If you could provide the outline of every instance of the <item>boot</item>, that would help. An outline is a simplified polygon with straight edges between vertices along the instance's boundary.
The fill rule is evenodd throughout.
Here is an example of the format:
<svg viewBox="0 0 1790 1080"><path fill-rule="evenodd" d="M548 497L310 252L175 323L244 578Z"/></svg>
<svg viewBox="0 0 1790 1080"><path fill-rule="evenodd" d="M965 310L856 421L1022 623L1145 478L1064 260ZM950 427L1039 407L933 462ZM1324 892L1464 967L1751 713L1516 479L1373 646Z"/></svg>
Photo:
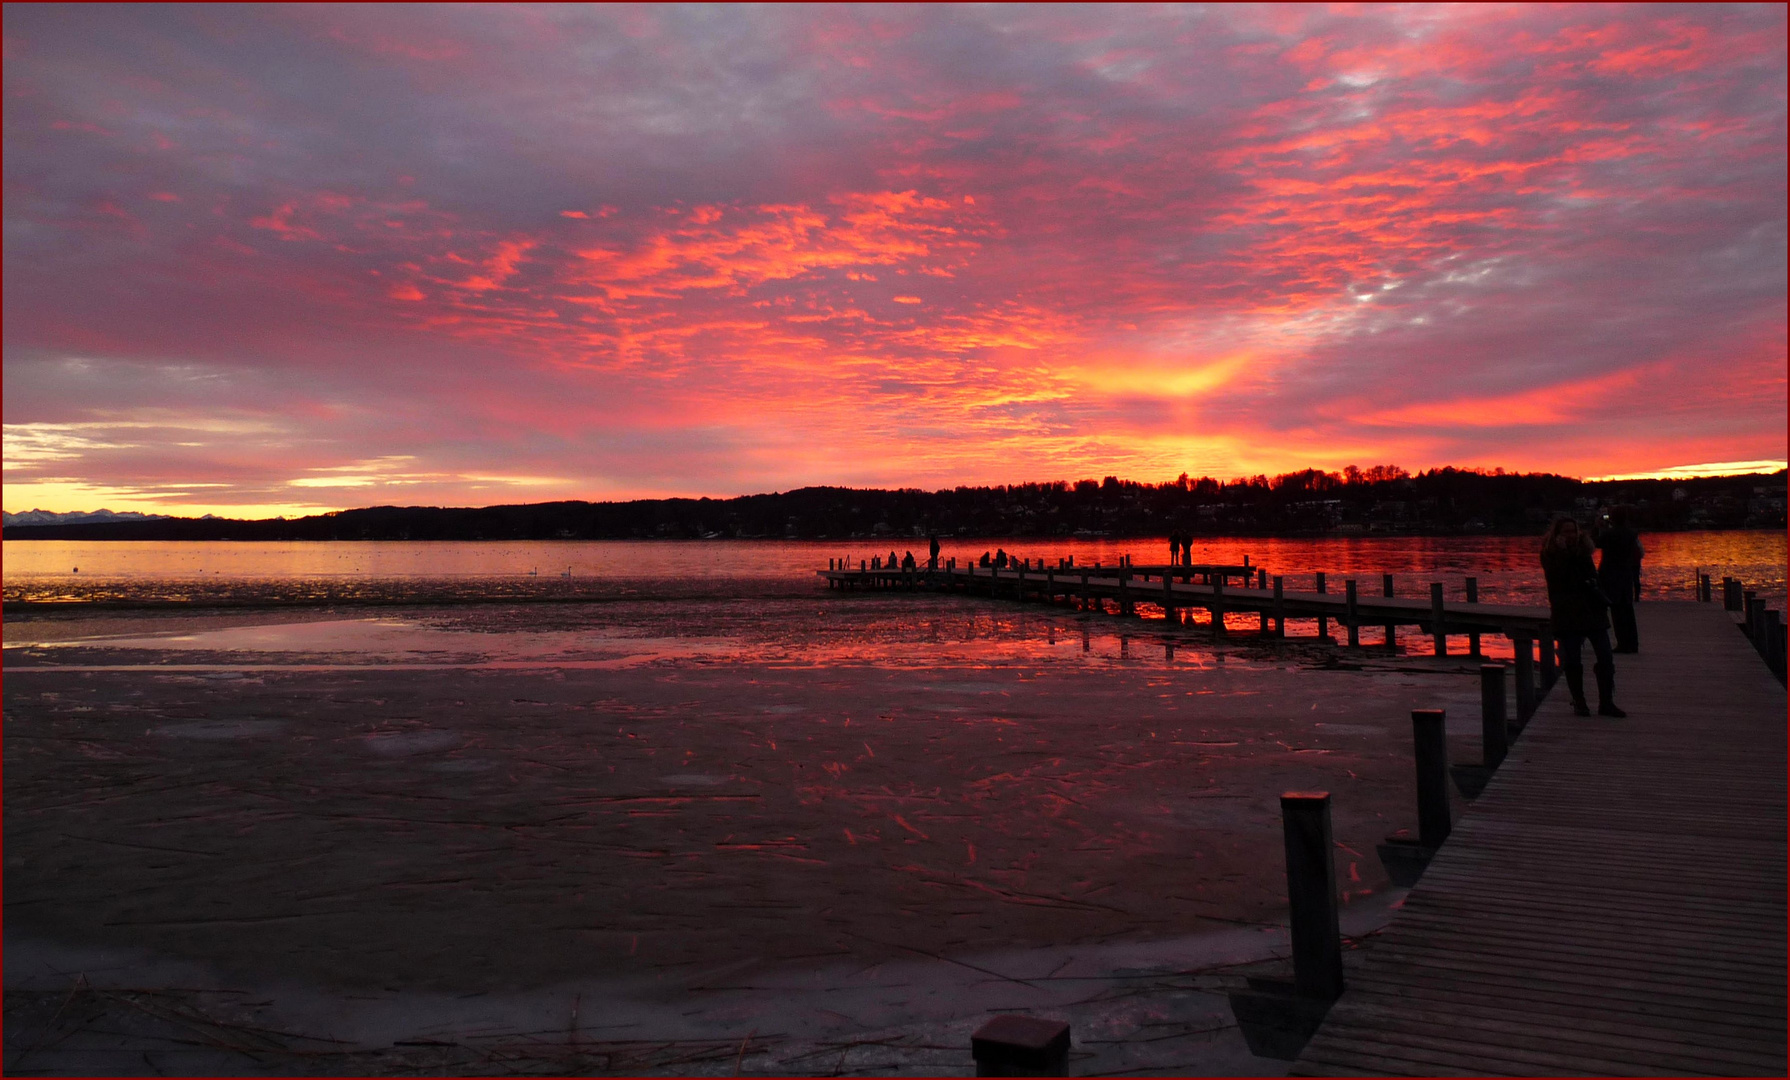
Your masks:
<svg viewBox="0 0 1790 1080"><path fill-rule="evenodd" d="M1583 684L1583 668L1568 668L1561 670L1569 691L1573 713L1578 716L1591 716L1591 711L1585 699Z"/></svg>
<svg viewBox="0 0 1790 1080"><path fill-rule="evenodd" d="M1615 705L1613 700L1614 669L1612 664L1600 663L1594 666L1600 701L1598 711L1599 715L1618 718L1626 717L1626 712Z"/></svg>

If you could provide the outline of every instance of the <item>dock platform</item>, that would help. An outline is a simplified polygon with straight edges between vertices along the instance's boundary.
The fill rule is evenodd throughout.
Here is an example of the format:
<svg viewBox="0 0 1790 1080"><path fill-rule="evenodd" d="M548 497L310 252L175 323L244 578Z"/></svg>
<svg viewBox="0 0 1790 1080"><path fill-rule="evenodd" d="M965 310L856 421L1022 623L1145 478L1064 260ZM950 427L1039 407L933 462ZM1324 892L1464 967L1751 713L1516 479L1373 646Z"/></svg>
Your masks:
<svg viewBox="0 0 1790 1080"><path fill-rule="evenodd" d="M1546 699L1480 797L1462 817L1293 1066L1293 1075L1786 1075L1786 691L1719 604L1667 601L1639 605L1641 653L1617 657L1616 696L1628 718L1574 717L1562 692Z"/></svg>
<svg viewBox="0 0 1790 1080"><path fill-rule="evenodd" d="M1371 595L1365 587L1351 593L1346 580L1333 580L1329 592L1287 590L1279 579L1262 580L1262 568L1245 566L1132 566L1121 567L1007 568L944 566L934 569L832 567L815 572L835 589L963 591L1023 602L1074 603L1085 609L1113 604L1119 614L1131 614L1138 605L1153 605L1172 617L1191 610L1204 610L1213 629L1225 629L1225 615L1248 613L1258 616L1261 632L1284 637L1286 619L1322 619L1354 632L1367 626L1389 644L1394 626L1417 625L1434 638L1438 655L1446 652L1448 635L1468 635L1475 639L1468 652L1477 651L1477 634L1489 633L1532 642L1544 640L1548 629L1548 609L1539 606L1486 604L1459 598ZM1375 592L1383 592L1381 574L1372 581ZM1258 584L1231 586L1231 579ZM1358 633L1350 633L1350 644L1357 644Z"/></svg>

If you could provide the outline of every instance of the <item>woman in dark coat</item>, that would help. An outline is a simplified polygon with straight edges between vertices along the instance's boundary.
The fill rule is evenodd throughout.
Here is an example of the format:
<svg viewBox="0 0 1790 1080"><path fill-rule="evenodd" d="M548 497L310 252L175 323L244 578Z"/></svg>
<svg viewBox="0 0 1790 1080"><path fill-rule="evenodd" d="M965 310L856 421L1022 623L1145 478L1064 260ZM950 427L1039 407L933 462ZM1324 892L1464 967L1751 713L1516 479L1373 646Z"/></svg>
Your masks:
<svg viewBox="0 0 1790 1080"><path fill-rule="evenodd" d="M1613 701L1614 665L1608 633L1608 601L1599 587L1589 539L1569 516L1557 519L1544 536L1540 560L1546 578L1552 627L1560 643L1561 670L1570 692L1573 711L1579 716L1590 716L1583 689L1582 644L1589 640L1596 658L1594 667L1599 697L1598 714L1618 718L1627 715Z"/></svg>

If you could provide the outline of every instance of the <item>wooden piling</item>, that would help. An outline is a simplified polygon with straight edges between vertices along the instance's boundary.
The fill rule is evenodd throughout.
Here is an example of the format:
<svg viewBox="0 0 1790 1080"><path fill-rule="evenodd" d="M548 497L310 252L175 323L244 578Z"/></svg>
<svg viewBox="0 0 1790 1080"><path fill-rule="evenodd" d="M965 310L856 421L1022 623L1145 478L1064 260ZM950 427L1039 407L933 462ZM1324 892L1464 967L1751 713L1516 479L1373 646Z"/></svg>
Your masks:
<svg viewBox="0 0 1790 1080"><path fill-rule="evenodd" d="M1328 638L1328 617L1324 615L1319 615L1317 629L1318 637L1321 642ZM1315 575L1315 591L1320 594L1325 594L1327 590L1326 572L1318 571Z"/></svg>
<svg viewBox="0 0 1790 1080"><path fill-rule="evenodd" d="M1329 792L1286 792L1281 797L1285 845L1295 990L1300 997L1332 1001L1344 991L1335 878Z"/></svg>
<svg viewBox="0 0 1790 1080"><path fill-rule="evenodd" d="M1447 839L1451 826L1448 792L1448 764L1446 746L1445 709L1412 710L1417 780L1419 842L1424 848L1435 849Z"/></svg>
<svg viewBox="0 0 1790 1080"><path fill-rule="evenodd" d="M1224 575L1211 576L1212 596L1210 611L1213 633L1222 635L1225 631L1223 594L1224 596Z"/></svg>
<svg viewBox="0 0 1790 1080"><path fill-rule="evenodd" d="M1470 576L1465 579L1466 602L1473 604L1478 603L1478 577ZM1480 636L1478 631L1470 631L1468 635L1469 641L1469 655L1475 657L1482 656Z"/></svg>
<svg viewBox="0 0 1790 1080"><path fill-rule="evenodd" d="M1285 616L1285 605L1283 593L1283 575L1274 575L1272 579L1273 599L1273 609L1275 628L1275 637L1282 638L1286 637Z"/></svg>
<svg viewBox="0 0 1790 1080"><path fill-rule="evenodd" d="M1384 625L1385 639L1385 645L1388 650L1396 652L1397 648L1396 637L1396 624L1389 623ZM1383 576L1383 595L1388 598L1394 597L1394 579L1392 574L1386 572Z"/></svg>
<svg viewBox="0 0 1790 1080"><path fill-rule="evenodd" d="M1515 671L1517 716L1518 724L1525 724L1534 712L1535 692L1533 665L1533 642L1528 636L1514 636L1512 640L1515 657Z"/></svg>
<svg viewBox="0 0 1790 1080"><path fill-rule="evenodd" d="M1505 688L1505 664L1486 664L1481 666L1482 730L1483 762L1487 770L1495 769L1501 764L1508 752L1509 735Z"/></svg>
<svg viewBox="0 0 1790 1080"><path fill-rule="evenodd" d="M1071 1044L1071 1028L1065 1022L1012 1014L1001 1014L992 1018L972 1034L971 1045L977 1077L1059 1077L1068 1075L1068 1055Z"/></svg>
<svg viewBox="0 0 1790 1080"><path fill-rule="evenodd" d="M1350 578L1345 580L1345 602L1347 633L1347 642L1350 647L1359 647L1358 616L1357 583L1355 579Z"/></svg>
<svg viewBox="0 0 1790 1080"><path fill-rule="evenodd" d="M1444 604L1443 583L1434 581L1431 585L1431 627L1435 655L1444 658L1447 654L1447 635L1444 617Z"/></svg>

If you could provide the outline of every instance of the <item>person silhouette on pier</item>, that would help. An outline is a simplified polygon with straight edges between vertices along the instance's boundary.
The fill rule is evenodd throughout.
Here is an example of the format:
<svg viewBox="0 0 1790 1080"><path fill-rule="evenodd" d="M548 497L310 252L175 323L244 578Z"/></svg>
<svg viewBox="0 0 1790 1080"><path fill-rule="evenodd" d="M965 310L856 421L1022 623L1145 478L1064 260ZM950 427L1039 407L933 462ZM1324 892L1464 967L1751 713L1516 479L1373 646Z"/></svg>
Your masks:
<svg viewBox="0 0 1790 1080"><path fill-rule="evenodd" d="M1009 557L1003 549L998 548L996 552L993 565L997 569L1005 568L1009 562Z"/></svg>
<svg viewBox="0 0 1790 1080"><path fill-rule="evenodd" d="M929 559L929 569L935 570L937 569L941 548L937 535L934 534L929 537L929 546L930 550Z"/></svg>
<svg viewBox="0 0 1790 1080"><path fill-rule="evenodd" d="M979 565L984 568L989 568L992 564L991 554L987 550L980 556Z"/></svg>
<svg viewBox="0 0 1790 1080"><path fill-rule="evenodd" d="M1627 507L1617 506L1606 512L1609 524L1598 536L1597 545L1602 552L1598 568L1598 581L1610 603L1610 613L1615 641L1613 651L1617 653L1638 653L1638 634L1634 604L1639 599L1642 550L1638 536L1629 526Z"/></svg>
<svg viewBox="0 0 1790 1080"><path fill-rule="evenodd" d="M901 569L906 572L913 572L917 566L917 562L911 550L908 550L901 561Z"/></svg>
<svg viewBox="0 0 1790 1080"><path fill-rule="evenodd" d="M1590 541L1571 517L1560 517L1550 527L1543 539L1540 559L1547 585L1552 627L1560 642L1560 669L1567 684L1574 714L1590 716L1583 689L1582 645L1589 640L1594 653L1600 715L1621 718L1627 714L1614 704L1614 664L1607 630L1609 602L1600 589Z"/></svg>
<svg viewBox="0 0 1790 1080"><path fill-rule="evenodd" d="M893 570L898 567L899 558L895 551L892 549L885 564L886 568Z"/></svg>
<svg viewBox="0 0 1790 1080"><path fill-rule="evenodd" d="M1178 564L1180 541L1180 534L1171 532L1168 537L1168 544L1170 551L1170 555L1169 564L1172 566Z"/></svg>
<svg viewBox="0 0 1790 1080"><path fill-rule="evenodd" d="M1182 539L1182 556L1181 563L1185 566L1192 566L1192 561L1191 555L1192 539L1191 535L1183 534Z"/></svg>

